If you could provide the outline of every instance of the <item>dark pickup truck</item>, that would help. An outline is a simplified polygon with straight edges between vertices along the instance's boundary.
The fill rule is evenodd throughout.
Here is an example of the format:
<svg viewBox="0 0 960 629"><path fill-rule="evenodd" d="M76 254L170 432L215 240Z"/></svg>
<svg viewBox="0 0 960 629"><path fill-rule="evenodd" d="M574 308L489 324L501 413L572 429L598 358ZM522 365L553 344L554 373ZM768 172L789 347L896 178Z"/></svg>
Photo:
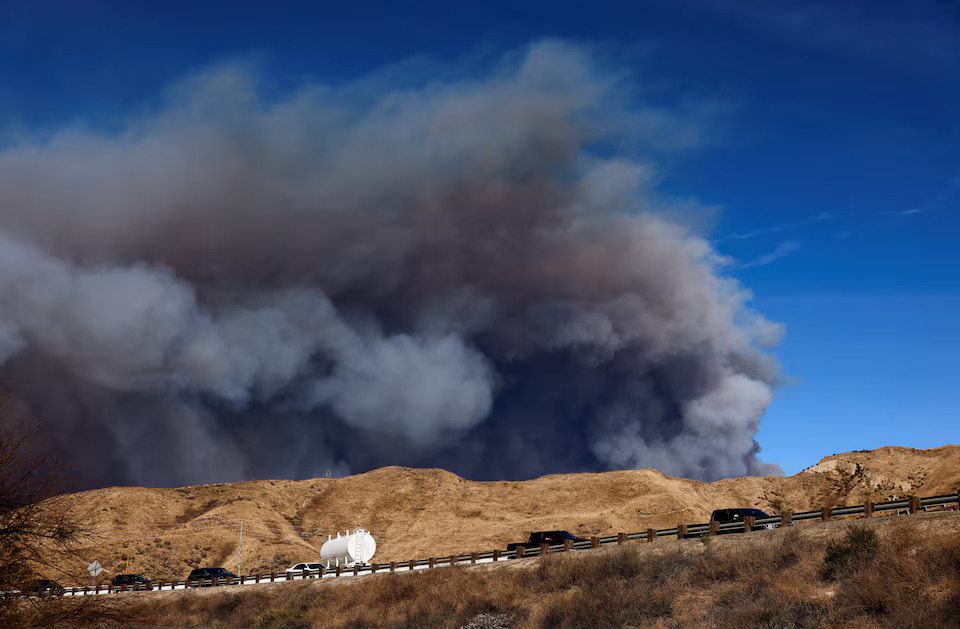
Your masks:
<svg viewBox="0 0 960 629"><path fill-rule="evenodd" d="M531 533L528 541L524 543L509 543L507 547L507 551L512 551L521 546L529 548L532 547L538 547L542 544L555 545L563 544L567 540L574 542L583 541L587 541L586 539L577 537L566 531L543 531L541 532L535 532Z"/></svg>

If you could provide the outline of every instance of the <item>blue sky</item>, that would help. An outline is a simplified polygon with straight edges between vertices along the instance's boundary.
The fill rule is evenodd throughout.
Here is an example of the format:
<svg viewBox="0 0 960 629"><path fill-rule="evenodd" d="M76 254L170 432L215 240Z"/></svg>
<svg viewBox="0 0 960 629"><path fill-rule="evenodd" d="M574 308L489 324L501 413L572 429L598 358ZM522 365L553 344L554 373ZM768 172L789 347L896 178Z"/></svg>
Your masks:
<svg viewBox="0 0 960 629"><path fill-rule="evenodd" d="M627 70L648 99L687 104L699 131L697 147L662 157L663 193L717 208L710 232L719 251L735 260L730 271L754 292L757 310L786 325L787 335L777 351L787 380L767 415L759 437L765 460L778 462L791 474L832 453L890 445L929 447L959 442L956 429L960 380L956 352L960 345L960 248L960 6L953 0L842 2L667 1L480 3L405 2L123 2L38 0L0 3L0 142L73 123L107 127L133 112L150 108L170 84L206 65L237 59L257 64L278 90L308 78L342 82L410 59L427 69L434 60L487 58L547 36L591 46Z"/></svg>

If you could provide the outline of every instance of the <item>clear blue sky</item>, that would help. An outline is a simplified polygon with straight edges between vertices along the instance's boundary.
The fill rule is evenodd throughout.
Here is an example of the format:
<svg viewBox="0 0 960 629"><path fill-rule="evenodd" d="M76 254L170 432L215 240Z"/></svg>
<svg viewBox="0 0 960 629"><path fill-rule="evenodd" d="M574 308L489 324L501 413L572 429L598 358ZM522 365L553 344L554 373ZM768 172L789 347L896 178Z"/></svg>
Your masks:
<svg viewBox="0 0 960 629"><path fill-rule="evenodd" d="M756 308L787 328L779 353L786 378L759 434L764 456L792 474L834 452L894 445L928 447L960 442L957 407L960 400L960 246L960 4L955 0L750 2L746 0L542 2L513 3L252 1L162 3L34 0L0 2L0 141L77 122L105 126L155 101L166 86L201 67L235 58L256 62L278 89L309 77L342 82L406 59L460 59L495 54L549 36L596 47L626 66L651 97L712 104L701 146L663 164L663 190L719 208L712 231L718 250L738 261L732 272L754 291Z"/></svg>

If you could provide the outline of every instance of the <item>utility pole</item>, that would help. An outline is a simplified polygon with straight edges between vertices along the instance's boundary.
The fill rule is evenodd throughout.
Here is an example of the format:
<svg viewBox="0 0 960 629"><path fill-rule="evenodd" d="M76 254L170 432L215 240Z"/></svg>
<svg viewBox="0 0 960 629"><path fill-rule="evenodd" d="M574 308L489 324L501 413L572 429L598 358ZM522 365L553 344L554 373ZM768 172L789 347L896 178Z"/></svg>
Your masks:
<svg viewBox="0 0 960 629"><path fill-rule="evenodd" d="M243 521L241 518L240 523L240 543L238 557L237 576L240 576L240 568L242 556L243 531Z"/></svg>

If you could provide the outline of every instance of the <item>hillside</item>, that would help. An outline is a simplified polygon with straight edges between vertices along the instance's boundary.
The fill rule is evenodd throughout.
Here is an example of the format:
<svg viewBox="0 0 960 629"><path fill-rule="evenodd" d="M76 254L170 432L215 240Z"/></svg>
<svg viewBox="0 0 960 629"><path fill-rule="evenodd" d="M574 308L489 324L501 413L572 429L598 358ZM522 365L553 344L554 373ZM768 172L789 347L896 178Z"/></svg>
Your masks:
<svg viewBox="0 0 960 629"><path fill-rule="evenodd" d="M960 514L950 511L905 517L850 521L805 524L789 529L707 539L631 544L583 552L415 573L281 583L239 588L213 588L131 594L120 598L130 603L129 616L144 625L168 627L256 627L260 629L364 628L419 629L423 627L541 629L627 627L650 629L773 627L847 627L859 629L956 628L960 604Z"/></svg>
<svg viewBox="0 0 960 629"><path fill-rule="evenodd" d="M706 521L713 509L728 506L754 506L771 511L812 509L824 504L858 504L869 498L876 502L912 494L929 495L955 492L960 486L960 446L951 445L928 450L891 447L833 455L793 477L744 477L708 483L670 477L650 469L588 474L551 475L524 482L472 482L442 470L390 467L339 479L273 480L164 489L120 487L83 492L76 497L92 535L80 553L83 565L62 566L75 573L97 558L110 574L126 571L144 572L154 578L182 578L192 566L221 564L233 570L237 568L241 519L244 527L241 572L250 573L281 569L294 562L317 558L326 532L363 527L376 532L378 547L375 561L384 562L491 549L524 539L530 530L561 528L586 536L672 526L680 522Z"/></svg>

